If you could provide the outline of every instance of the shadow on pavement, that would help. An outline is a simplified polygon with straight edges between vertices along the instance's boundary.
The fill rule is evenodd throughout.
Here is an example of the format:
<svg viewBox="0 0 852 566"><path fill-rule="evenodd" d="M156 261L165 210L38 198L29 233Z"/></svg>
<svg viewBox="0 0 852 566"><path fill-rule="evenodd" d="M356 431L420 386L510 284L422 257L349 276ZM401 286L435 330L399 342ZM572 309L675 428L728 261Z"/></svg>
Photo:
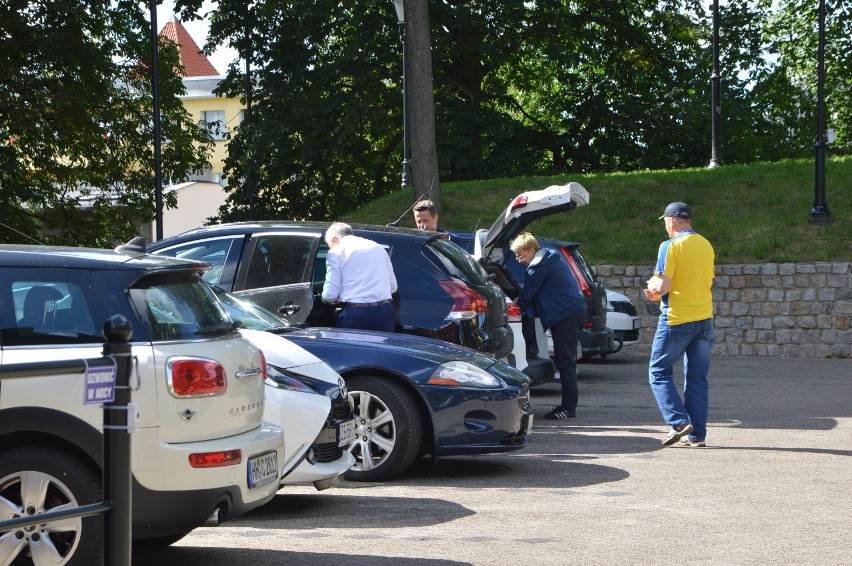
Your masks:
<svg viewBox="0 0 852 566"><path fill-rule="evenodd" d="M370 556L347 554L303 552L246 548L232 548L192 546L180 547L176 546L156 551L133 554L132 561L133 566L164 566L168 565L195 566L224 565L251 565L255 566L270 565L331 566L339 565L354 566L396 566L403 564L414 566L465 565L470 563L441 559L433 559L402 557Z"/></svg>

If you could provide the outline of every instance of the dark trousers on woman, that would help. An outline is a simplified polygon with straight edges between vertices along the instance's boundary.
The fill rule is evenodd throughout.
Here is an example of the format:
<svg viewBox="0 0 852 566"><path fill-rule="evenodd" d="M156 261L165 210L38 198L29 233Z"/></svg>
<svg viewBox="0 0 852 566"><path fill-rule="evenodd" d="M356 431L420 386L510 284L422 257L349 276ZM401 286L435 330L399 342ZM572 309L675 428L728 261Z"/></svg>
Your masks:
<svg viewBox="0 0 852 566"><path fill-rule="evenodd" d="M560 376L562 395L561 406L571 414L575 414L578 401L578 392L576 364L579 336L586 318L585 308L581 308L553 325L550 329L554 351L554 361Z"/></svg>

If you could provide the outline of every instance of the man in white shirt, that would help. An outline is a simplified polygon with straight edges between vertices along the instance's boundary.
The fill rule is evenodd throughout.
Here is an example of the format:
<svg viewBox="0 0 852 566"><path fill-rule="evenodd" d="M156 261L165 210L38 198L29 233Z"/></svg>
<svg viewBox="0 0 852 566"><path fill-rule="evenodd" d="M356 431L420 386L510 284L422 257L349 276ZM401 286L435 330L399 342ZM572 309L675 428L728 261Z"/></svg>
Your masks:
<svg viewBox="0 0 852 566"><path fill-rule="evenodd" d="M397 283L389 256L385 249L373 241L353 235L352 228L345 223L335 222L327 230L325 240L329 247L326 263L326 277L322 297L325 302L339 304L342 308L337 316L337 327L393 332L395 328L395 316L392 295L397 289Z"/></svg>

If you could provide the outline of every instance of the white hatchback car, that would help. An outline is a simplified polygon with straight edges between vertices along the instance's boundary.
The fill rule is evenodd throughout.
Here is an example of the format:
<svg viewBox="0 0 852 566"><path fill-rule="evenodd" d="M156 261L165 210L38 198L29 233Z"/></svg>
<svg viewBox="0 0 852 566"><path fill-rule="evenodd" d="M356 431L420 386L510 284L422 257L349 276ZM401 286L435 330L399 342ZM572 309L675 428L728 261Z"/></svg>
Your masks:
<svg viewBox="0 0 852 566"><path fill-rule="evenodd" d="M229 520L272 499L278 489L284 450L282 429L263 422L265 365L261 351L240 335L211 288L200 277L209 264L143 254L144 250L102 250L37 246L0 246L0 363L5 364L40 361L101 358L104 320L121 314L130 322L133 365L131 402L139 406L131 446L133 537L155 545L170 544L200 525ZM102 406L84 403L86 383L78 374L3 380L0 401L0 515L4 518L77 507L102 500ZM97 564L102 550L101 516L47 522L42 528L0 532L0 563L43 563L48 555L55 563Z"/></svg>
<svg viewBox="0 0 852 566"><path fill-rule="evenodd" d="M342 377L323 361L285 338L265 331L242 329L240 333L264 352L267 364L266 395L263 419L283 428L286 450L282 467L281 485L312 485L320 491L336 484L344 473L355 464L355 459L348 448L355 435L356 427L348 390ZM223 297L219 294L228 309L228 301L246 302L230 294ZM232 318L237 321L241 315L229 310Z"/></svg>

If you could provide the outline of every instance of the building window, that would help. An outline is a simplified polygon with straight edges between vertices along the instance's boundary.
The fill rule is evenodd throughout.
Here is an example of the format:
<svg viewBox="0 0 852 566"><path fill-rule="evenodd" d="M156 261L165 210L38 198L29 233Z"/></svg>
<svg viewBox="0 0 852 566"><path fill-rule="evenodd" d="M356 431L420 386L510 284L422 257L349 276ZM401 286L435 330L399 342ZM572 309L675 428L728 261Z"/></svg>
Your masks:
<svg viewBox="0 0 852 566"><path fill-rule="evenodd" d="M220 141L225 139L225 135L227 131L225 125L225 112L222 110L218 110L214 111L202 111L201 120L203 124L210 132L214 140Z"/></svg>

